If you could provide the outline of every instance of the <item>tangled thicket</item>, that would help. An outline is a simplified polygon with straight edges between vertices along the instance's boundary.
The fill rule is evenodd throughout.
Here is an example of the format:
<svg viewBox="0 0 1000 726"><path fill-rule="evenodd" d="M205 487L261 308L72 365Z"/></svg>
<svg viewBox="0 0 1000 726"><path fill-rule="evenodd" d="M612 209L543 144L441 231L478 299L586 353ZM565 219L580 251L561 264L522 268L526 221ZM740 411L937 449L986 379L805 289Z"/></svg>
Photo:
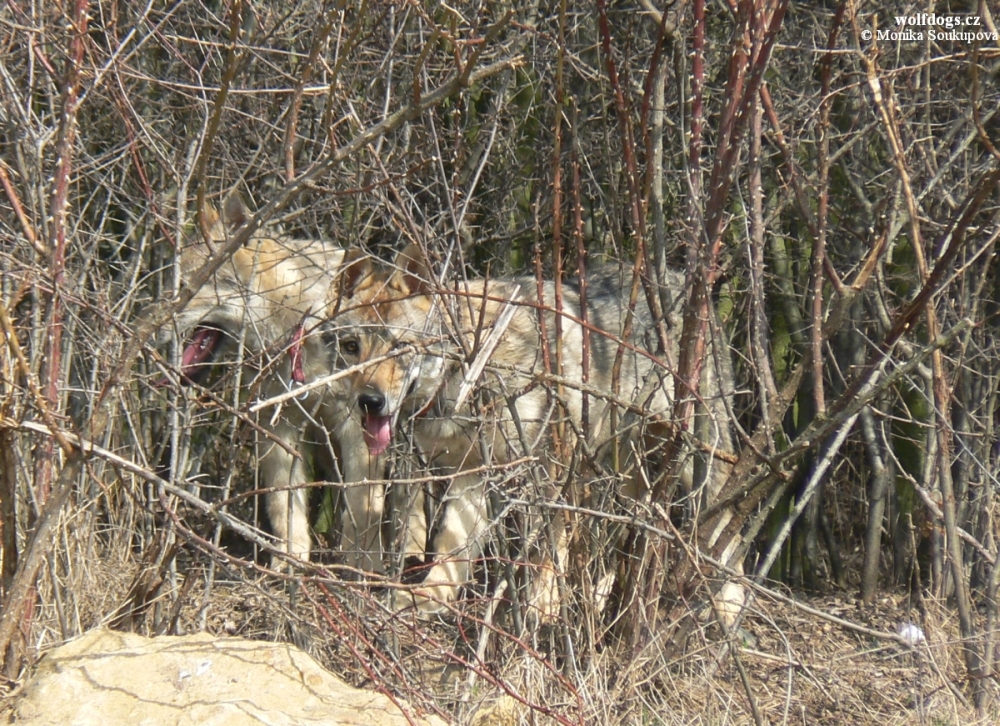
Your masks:
<svg viewBox="0 0 1000 726"><path fill-rule="evenodd" d="M729 708L758 721L884 721L898 712L953 720L996 714L1000 583L996 411L1000 356L995 329L1000 161L1000 46L987 2L937 12L977 20L981 38L907 40L878 34L926 6L748 0L684 4L367 2L98 4L79 0L59 6L8 2L0 11L0 326L0 530L2 537L0 636L6 679L17 680L38 650L103 622L147 633L196 629L298 640L342 672L463 720L498 693L558 723L692 722L693 712L722 723ZM740 457L721 495L737 515L719 542L707 540L718 509L699 512L664 498L627 523L603 500L554 499L570 522L604 546L572 550L559 617L537 628L482 582L456 617L434 624L397 618L382 608L384 590L339 575L334 554L289 590L232 522L258 524L248 400L224 386L208 395L156 385L179 352L173 317L189 296L176 264L178 247L202 234L198 215L236 189L288 235L365 248L384 257L414 239L465 262L467 274L573 274L581 250L590 258L685 269L689 285L682 341L697 352L697 312L711 298L733 345L738 391L730 411ZM722 634L701 606L725 577L714 565L734 540L748 577L824 596L811 614L858 638L892 641L896 614L921 623L933 648L905 654L912 693L876 706L840 701L791 650L804 630L775 590L756 590L744 624ZM631 594L600 610L581 588L599 558ZM781 652L779 685L742 665L769 643ZM840 592L856 593L860 615L841 607ZM679 361L678 377L698 369L697 355ZM740 674L739 685L721 686L718 670ZM518 547L491 551L497 569ZM791 686L796 667L806 673L801 693ZM595 476L583 465L564 481Z"/></svg>

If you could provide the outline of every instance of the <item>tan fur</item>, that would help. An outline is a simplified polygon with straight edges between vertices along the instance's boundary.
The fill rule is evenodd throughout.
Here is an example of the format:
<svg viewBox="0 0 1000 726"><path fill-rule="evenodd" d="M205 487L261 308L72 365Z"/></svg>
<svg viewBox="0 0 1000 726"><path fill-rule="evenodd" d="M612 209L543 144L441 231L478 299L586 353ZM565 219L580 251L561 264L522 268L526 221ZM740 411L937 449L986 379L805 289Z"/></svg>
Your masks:
<svg viewBox="0 0 1000 726"><path fill-rule="evenodd" d="M635 332L626 343L618 386L614 385L613 370L627 309L627 283L614 273L603 273L590 282L587 319L598 329L591 334L588 381L583 379L583 330L579 296L572 286L564 285L561 320L553 313L555 290L551 282L544 284L544 300L539 301L534 280L470 280L438 290L416 247L399 254L393 271L381 272L365 262L353 264L330 311L340 313L329 325L338 368L361 367L348 377L350 414L359 421L371 452L380 449L397 428L407 430L428 462L450 478L440 527L428 553L436 558L415 598L421 612L435 612L451 602L472 573L472 563L481 555L490 519L483 476L468 470L507 463L523 455L545 456L542 446L556 427L570 445L573 431L581 429L585 394L589 410L588 447L605 452L618 440L627 454L640 439L627 433L639 419L667 421L672 411L673 380L669 363L678 359L675 339L663 360L654 361L651 315L642 303L636 311ZM706 446L727 452L732 448L720 381L731 381L728 365L728 349L709 356L701 389ZM425 503L418 494L407 517L406 554L421 556L426 551L428 523L422 515ZM708 456L709 490L720 486L729 468ZM673 336L680 335L680 318L674 310L668 320ZM679 297L681 278L671 272L672 295ZM545 368L543 339L548 345L551 377ZM688 464L684 475L691 484L693 466ZM628 402L627 412L611 401Z"/></svg>
<svg viewBox="0 0 1000 726"><path fill-rule="evenodd" d="M195 357L199 340L213 341L213 330L223 331L207 361L186 367L181 373L197 378L216 365L232 365L242 339L244 367L242 384L256 397L268 398L294 386L289 350L293 332L301 325L306 333L301 345L306 378L314 377L314 369L329 371L326 349L315 332L324 312L328 291L343 261L344 251L332 244L313 240L296 240L257 234L231 257L176 318L180 338L187 341L184 356ZM259 437L257 448L262 485L280 490L266 496L266 509L274 535L285 552L307 560L311 549L307 508L308 489L296 488L309 481L308 471L314 459L310 444L326 439L310 420L312 411L324 410L330 418L337 418L335 407L320 391L301 402L295 401L280 410L264 410L260 423L291 450L300 453L297 457L267 437ZM214 243L225 239L245 221L247 212L237 197L229 199L223 221L213 209L209 211L213 241L193 243L181 252L181 269L184 276L202 265L213 251Z"/></svg>

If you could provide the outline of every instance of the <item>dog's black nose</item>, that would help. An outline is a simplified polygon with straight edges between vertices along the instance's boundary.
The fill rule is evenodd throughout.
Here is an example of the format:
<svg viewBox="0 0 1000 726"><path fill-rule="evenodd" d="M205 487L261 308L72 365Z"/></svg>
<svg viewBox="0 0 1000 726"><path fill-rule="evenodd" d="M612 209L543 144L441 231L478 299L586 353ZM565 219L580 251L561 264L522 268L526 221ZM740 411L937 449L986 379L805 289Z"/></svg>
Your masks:
<svg viewBox="0 0 1000 726"><path fill-rule="evenodd" d="M370 415L378 415L384 408L386 401L383 395L376 393L366 393L359 396L358 403L364 413Z"/></svg>

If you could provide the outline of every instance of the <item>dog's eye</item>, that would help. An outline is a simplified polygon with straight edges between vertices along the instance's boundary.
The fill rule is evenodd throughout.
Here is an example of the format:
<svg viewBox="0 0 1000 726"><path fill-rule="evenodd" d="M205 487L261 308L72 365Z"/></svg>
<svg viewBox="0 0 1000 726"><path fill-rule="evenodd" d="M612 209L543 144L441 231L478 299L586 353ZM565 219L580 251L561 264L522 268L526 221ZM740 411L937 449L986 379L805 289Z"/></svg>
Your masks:
<svg viewBox="0 0 1000 726"><path fill-rule="evenodd" d="M393 343L391 350L398 350L404 348L409 347L413 345L410 341L398 340Z"/></svg>
<svg viewBox="0 0 1000 726"><path fill-rule="evenodd" d="M342 352L351 355L357 355L360 351L359 343L355 340L346 340L341 342L340 346Z"/></svg>

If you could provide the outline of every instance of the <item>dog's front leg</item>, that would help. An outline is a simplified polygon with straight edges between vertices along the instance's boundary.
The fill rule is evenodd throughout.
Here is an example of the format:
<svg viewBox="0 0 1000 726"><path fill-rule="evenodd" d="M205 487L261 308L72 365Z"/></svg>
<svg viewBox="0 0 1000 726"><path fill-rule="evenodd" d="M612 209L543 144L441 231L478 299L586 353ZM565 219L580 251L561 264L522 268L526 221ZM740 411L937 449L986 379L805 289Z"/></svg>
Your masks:
<svg viewBox="0 0 1000 726"><path fill-rule="evenodd" d="M385 505L385 487L383 481L385 474L385 456L371 456L361 428L355 419L348 417L336 432L341 456L341 468L345 485L341 526L340 548L344 555L344 564L368 572L381 573L384 569L383 557L384 551L381 528Z"/></svg>
<svg viewBox="0 0 1000 726"><path fill-rule="evenodd" d="M301 435L300 430L282 419L272 429L272 433L286 445L287 449L268 437L260 436L257 442L257 452L262 483L271 491L266 496L266 508L272 531L283 552L308 562L311 546L308 517L308 490L302 487L307 481L306 468L302 458L294 456L289 450L300 451ZM274 568L282 570L285 566L277 556L271 561Z"/></svg>
<svg viewBox="0 0 1000 726"><path fill-rule="evenodd" d="M446 610L448 605L457 599L459 591L471 578L474 566L483 551L483 540L489 521L485 484L479 475L460 475L453 480L442 504L445 508L439 533L434 539L433 548L436 560L419 589L414 591L414 604L419 613L432 614Z"/></svg>

